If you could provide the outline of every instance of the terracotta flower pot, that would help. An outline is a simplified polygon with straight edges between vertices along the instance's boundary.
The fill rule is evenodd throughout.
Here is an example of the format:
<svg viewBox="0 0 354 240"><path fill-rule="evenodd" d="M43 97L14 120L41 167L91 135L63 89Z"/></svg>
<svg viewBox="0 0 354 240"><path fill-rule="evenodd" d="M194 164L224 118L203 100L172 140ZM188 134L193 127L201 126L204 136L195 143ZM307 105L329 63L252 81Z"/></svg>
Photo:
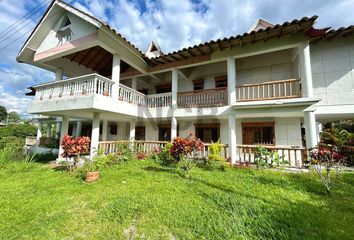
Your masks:
<svg viewBox="0 0 354 240"><path fill-rule="evenodd" d="M96 172L87 172L86 177L86 182L90 183L95 181L98 180L99 176L99 171L94 171Z"/></svg>

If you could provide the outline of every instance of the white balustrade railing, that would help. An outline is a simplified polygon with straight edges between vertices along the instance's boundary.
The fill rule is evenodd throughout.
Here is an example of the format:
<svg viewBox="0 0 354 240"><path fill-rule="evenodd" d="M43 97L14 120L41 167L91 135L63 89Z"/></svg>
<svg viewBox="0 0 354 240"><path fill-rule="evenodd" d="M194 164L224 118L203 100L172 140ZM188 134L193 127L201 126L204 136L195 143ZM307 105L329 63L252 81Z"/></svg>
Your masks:
<svg viewBox="0 0 354 240"><path fill-rule="evenodd" d="M227 105L227 93L226 88L216 88L218 89L213 89L194 91L178 93L177 103L178 107L186 108L197 107L214 107Z"/></svg>
<svg viewBox="0 0 354 240"><path fill-rule="evenodd" d="M120 84L119 87L119 100L122 101L134 104L141 106L145 106L146 104L146 95L138 91L128 87L122 84Z"/></svg>
<svg viewBox="0 0 354 240"><path fill-rule="evenodd" d="M34 86L35 91L36 89L35 99L39 101L44 100L55 99L69 97L90 95L97 94L110 97L112 96L112 87L114 83L113 81L97 74L91 74L87 75L63 80L56 81Z"/></svg>
<svg viewBox="0 0 354 240"><path fill-rule="evenodd" d="M149 95L146 96L146 103L148 108L169 107L170 107L172 103L172 93L170 92L166 93Z"/></svg>
<svg viewBox="0 0 354 240"><path fill-rule="evenodd" d="M291 79L287 80L283 80L273 81L261 83L251 84L247 84L240 86L236 86L236 91L237 101L250 101L280 99L292 98L301 97L300 80L296 79Z"/></svg>

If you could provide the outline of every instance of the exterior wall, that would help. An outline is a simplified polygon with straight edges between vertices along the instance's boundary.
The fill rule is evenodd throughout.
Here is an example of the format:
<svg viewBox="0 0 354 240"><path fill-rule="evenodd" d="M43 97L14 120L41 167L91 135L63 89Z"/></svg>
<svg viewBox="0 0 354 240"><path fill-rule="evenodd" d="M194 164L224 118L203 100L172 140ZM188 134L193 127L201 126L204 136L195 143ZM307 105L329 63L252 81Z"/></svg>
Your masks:
<svg viewBox="0 0 354 240"><path fill-rule="evenodd" d="M320 43L311 45L311 58L314 92L314 96L322 99L316 106L330 106L354 104L354 37L348 37L346 38L341 38L329 41L321 41Z"/></svg>
<svg viewBox="0 0 354 240"><path fill-rule="evenodd" d="M72 32L72 36L71 40L75 40L83 37L93 33L97 31L97 29L93 26L91 24L87 24L84 20L70 13L67 13L68 16L71 22L72 23L68 26L62 29L70 28ZM58 30L65 15L63 15L63 16L55 25L41 44L37 50L37 54L44 51L58 46L62 44L66 43L65 39L60 43L57 37L56 36L57 30Z"/></svg>

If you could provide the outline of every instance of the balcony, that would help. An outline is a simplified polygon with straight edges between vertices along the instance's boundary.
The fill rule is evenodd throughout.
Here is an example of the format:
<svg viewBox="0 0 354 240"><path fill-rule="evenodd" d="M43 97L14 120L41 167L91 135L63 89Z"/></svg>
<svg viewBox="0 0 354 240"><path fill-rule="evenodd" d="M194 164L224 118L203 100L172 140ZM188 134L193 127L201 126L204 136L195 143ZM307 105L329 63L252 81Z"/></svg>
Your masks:
<svg viewBox="0 0 354 240"><path fill-rule="evenodd" d="M302 96L301 91L300 80L296 79L290 79L288 80L283 80L273 81L261 83L251 84L247 84L240 86L236 87L236 97L238 102L249 101L254 101L271 100L280 99L297 98Z"/></svg>
<svg viewBox="0 0 354 240"><path fill-rule="evenodd" d="M35 98L37 102L43 102L52 100L76 98L93 95L97 95L118 100L138 106L149 108L166 108L172 105L172 92L157 94L146 95L124 85L120 83L118 95L115 99L112 89L115 82L97 74L92 74L84 76L47 83L35 86L36 91ZM300 79L290 79L288 80L283 80L252 84L248 84L236 87L236 92L237 102L258 101L280 99L296 98L301 97ZM184 92L177 93L177 104L178 108L197 108L218 107L227 105L227 88L212 89Z"/></svg>

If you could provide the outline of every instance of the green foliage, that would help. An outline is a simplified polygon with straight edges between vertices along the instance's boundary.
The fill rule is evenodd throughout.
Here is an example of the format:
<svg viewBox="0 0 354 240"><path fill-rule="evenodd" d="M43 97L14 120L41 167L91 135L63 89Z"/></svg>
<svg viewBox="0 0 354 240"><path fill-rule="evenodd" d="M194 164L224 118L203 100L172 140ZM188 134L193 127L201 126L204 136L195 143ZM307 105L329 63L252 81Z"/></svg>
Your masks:
<svg viewBox="0 0 354 240"><path fill-rule="evenodd" d="M226 159L221 156L222 147L220 143L220 140L216 141L218 142L212 142L208 149L208 157L205 163L208 168L213 169L218 169L222 171L225 171L228 166Z"/></svg>
<svg viewBox="0 0 354 240"><path fill-rule="evenodd" d="M8 120L8 123L16 123L20 122L21 119L19 114L17 112L13 111L13 112L8 113L8 118L7 116Z"/></svg>
<svg viewBox="0 0 354 240"><path fill-rule="evenodd" d="M14 147L19 150L23 149L24 145L25 142L23 138L12 136L8 136L6 137L0 137L0 149L5 148L3 147L11 145L10 146Z"/></svg>
<svg viewBox="0 0 354 240"><path fill-rule="evenodd" d="M119 161L124 161L122 162L128 161L134 158L135 156L132 147L132 143L130 142L124 142L122 143L118 143L116 147L117 147L116 154L119 159Z"/></svg>
<svg viewBox="0 0 354 240"><path fill-rule="evenodd" d="M15 160L15 158L17 155L16 149L13 147L8 145L1 149L0 150L0 167L3 166L8 163Z"/></svg>
<svg viewBox="0 0 354 240"><path fill-rule="evenodd" d="M8 126L0 128L0 138L9 137L17 137L24 138L27 136L35 136L37 131L36 127L30 124L25 124L9 124Z"/></svg>
<svg viewBox="0 0 354 240"><path fill-rule="evenodd" d="M34 160L35 162L46 163L50 161L56 160L58 156L58 154L56 153L51 152L48 152L44 153L40 153L35 155Z"/></svg>
<svg viewBox="0 0 354 240"><path fill-rule="evenodd" d="M7 115L8 114L6 108L4 106L0 106L0 122L2 122L6 121Z"/></svg>
<svg viewBox="0 0 354 240"><path fill-rule="evenodd" d="M192 159L182 154L181 154L179 162L178 161L177 166L180 171L182 175L188 178L190 177L190 172L192 168L196 165L195 161Z"/></svg>
<svg viewBox="0 0 354 240"><path fill-rule="evenodd" d="M276 151L271 151L262 146L258 146L256 150L255 158L255 162L257 166L257 168L269 167L271 168L276 166L278 167L281 165L289 164L289 162L284 160L284 157L279 155L280 154Z"/></svg>
<svg viewBox="0 0 354 240"><path fill-rule="evenodd" d="M170 154L170 150L172 146L172 143L167 143L164 148L160 149L155 149L152 154L150 154L148 158L158 163L163 166L171 166L175 164L175 160L174 159Z"/></svg>
<svg viewBox="0 0 354 240"><path fill-rule="evenodd" d="M334 145L339 146L347 145L354 146L354 133L352 133L346 130L342 130L339 128L331 128L333 129L328 129L320 133L321 141L322 142L326 144L330 144Z"/></svg>

